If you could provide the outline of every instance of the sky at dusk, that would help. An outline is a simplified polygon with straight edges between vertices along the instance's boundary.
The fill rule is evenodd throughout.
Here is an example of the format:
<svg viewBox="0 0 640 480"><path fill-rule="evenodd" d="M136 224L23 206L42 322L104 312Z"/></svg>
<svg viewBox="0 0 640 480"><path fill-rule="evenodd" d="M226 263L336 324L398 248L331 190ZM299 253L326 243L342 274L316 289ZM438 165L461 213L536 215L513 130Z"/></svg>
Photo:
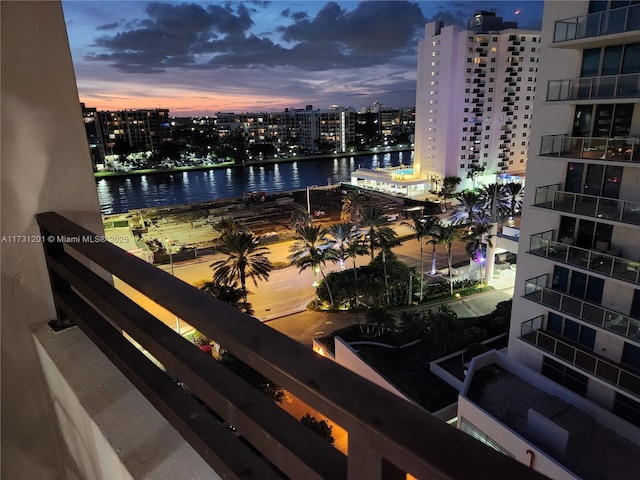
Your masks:
<svg viewBox="0 0 640 480"><path fill-rule="evenodd" d="M281 111L285 108L303 108L308 104L321 109L333 104L358 108L370 106L376 101L391 107L414 107L418 41L424 36L424 23L441 18L446 25L456 24L465 25L477 10L493 10L507 21L517 21L519 28L540 29L543 1L388 1L370 0L358 2L307 1L175 2L62 0L81 102L101 110L152 108L169 108L172 116L207 115L219 112Z"/></svg>

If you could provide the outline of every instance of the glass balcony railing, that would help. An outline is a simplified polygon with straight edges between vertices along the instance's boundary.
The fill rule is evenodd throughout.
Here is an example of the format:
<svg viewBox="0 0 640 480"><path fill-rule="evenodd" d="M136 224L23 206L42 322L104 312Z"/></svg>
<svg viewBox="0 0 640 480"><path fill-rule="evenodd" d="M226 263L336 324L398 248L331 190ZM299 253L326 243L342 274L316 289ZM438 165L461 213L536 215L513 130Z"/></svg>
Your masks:
<svg viewBox="0 0 640 480"><path fill-rule="evenodd" d="M552 309L561 313L566 314L613 333L640 342L640 320L632 318L624 314L605 308L601 306L547 287L548 275L544 274L526 281L524 298Z"/></svg>
<svg viewBox="0 0 640 480"><path fill-rule="evenodd" d="M636 285L640 283L639 275L640 269L640 263L597 251L574 246L568 243L553 240L555 231L551 230L530 236L530 247L528 253L589 271L628 282Z"/></svg>
<svg viewBox="0 0 640 480"><path fill-rule="evenodd" d="M640 97L640 73L634 73L633 74L587 77L548 81L547 101L586 100L628 98L633 98Z"/></svg>
<svg viewBox="0 0 640 480"><path fill-rule="evenodd" d="M618 8L561 20L555 22L554 37L554 43L626 32L632 31L640 29L640 4Z"/></svg>
<svg viewBox="0 0 640 480"><path fill-rule="evenodd" d="M584 347L564 339L558 335L543 330L543 316L538 316L521 324L521 340L535 346L541 350L569 363L581 370L635 395L640 395L640 376L632 370L593 353Z"/></svg>
<svg viewBox="0 0 640 480"><path fill-rule="evenodd" d="M573 137L562 135L548 135L542 137L540 156L554 156L566 158L570 158L604 160L616 162L640 162L640 139L636 138L615 138L581 137Z"/></svg>
<svg viewBox="0 0 640 480"><path fill-rule="evenodd" d="M584 194L568 192L560 190L560 183L537 188L534 206L564 212L572 213L605 220L609 220L636 225L640 225L640 203Z"/></svg>

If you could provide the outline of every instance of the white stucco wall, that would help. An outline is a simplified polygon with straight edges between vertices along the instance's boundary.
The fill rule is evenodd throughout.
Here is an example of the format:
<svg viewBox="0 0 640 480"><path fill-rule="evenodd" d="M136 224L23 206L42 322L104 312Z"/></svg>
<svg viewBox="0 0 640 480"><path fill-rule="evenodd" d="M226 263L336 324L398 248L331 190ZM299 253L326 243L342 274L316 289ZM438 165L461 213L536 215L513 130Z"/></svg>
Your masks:
<svg viewBox="0 0 640 480"><path fill-rule="evenodd" d="M39 235L33 215L46 211L59 211L97 233L103 232L88 146L82 118L60 1L0 2L1 20L2 95L1 109L2 121L1 234L7 238ZM56 318L41 243L16 240L3 242L1 255L2 263L2 478L63 478L74 475L74 468L66 453L54 420L52 404L47 394L29 327Z"/></svg>

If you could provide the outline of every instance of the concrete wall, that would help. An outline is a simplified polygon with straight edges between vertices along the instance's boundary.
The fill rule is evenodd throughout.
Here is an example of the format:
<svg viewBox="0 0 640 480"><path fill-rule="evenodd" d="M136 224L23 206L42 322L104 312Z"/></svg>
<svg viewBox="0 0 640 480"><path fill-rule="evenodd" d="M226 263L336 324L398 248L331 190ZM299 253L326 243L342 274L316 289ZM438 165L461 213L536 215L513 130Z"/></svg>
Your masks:
<svg viewBox="0 0 640 480"><path fill-rule="evenodd" d="M216 480L220 478L142 395L77 327L55 334L45 325L33 331L37 349L58 420L66 443L84 479L120 480L137 479L207 479Z"/></svg>
<svg viewBox="0 0 640 480"><path fill-rule="evenodd" d="M526 451L531 451L535 454L533 469L555 480L574 480L578 478L540 450L511 430L507 428L467 399L459 396L458 405L458 417L465 419L514 456L521 463L528 465L531 457Z"/></svg>
<svg viewBox="0 0 640 480"><path fill-rule="evenodd" d="M96 233L103 233L88 144L85 133L61 6L59 1L27 2L1 2L2 105L2 158L1 227L3 237L26 236L35 240L39 232L33 217L36 213L55 210L63 213ZM2 478L72 478L77 474L63 446L51 402L47 395L30 328L54 318L55 314L41 243L17 240L3 242L1 255L2 263L2 367Z"/></svg>
<svg viewBox="0 0 640 480"><path fill-rule="evenodd" d="M42 246L34 215L46 211L57 211L97 234L104 234L88 143L86 137L60 1L4 1L0 3L2 72L1 95L2 134L1 221L2 248L1 255L1 303L2 461L0 478L32 480L158 478L216 478L215 474L153 408L76 327L54 335L45 323L56 317Z"/></svg>
<svg viewBox="0 0 640 480"><path fill-rule="evenodd" d="M574 105L546 102L548 81L579 76L581 56L580 50L554 48L550 45L553 40L555 20L571 17L586 12L588 7L588 0L570 2L546 2L543 15L543 23L541 37L540 58L545 59L552 58L552 61L542 61L538 68L534 107L534 119L531 129L529 153L527 164L526 185L521 222L517 272L515 285L510 332L509 357L533 363L529 347L516 339L520 334L520 324L524 321L545 313L546 309L522 298L526 280L545 273L553 273L553 263L527 254L530 246L530 235L558 228L559 214L530 208L535 202L536 187L565 182L566 162L539 156L542 135L550 135L571 133Z"/></svg>

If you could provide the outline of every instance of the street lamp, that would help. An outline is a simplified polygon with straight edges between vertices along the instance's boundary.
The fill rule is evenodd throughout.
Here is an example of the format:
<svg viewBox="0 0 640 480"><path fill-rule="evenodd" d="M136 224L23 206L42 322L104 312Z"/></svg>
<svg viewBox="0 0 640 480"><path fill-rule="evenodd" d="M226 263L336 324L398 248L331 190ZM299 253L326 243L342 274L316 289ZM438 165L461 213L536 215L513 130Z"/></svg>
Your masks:
<svg viewBox="0 0 640 480"><path fill-rule="evenodd" d="M175 276L174 270L174 266L172 254L172 245L170 240L168 239L164 239L169 256L170 262L170 266L171 276ZM175 316L176 322L176 333L181 334L180 324L180 320L178 316L177 315Z"/></svg>
<svg viewBox="0 0 640 480"><path fill-rule="evenodd" d="M171 246L171 242L169 239L163 238L160 229L155 225L155 229L159 235L162 240L162 244L167 251L169 255L170 265L170 271L172 276L175 276L173 260ZM180 322L179 317L175 314L176 324L176 332L181 335Z"/></svg>

